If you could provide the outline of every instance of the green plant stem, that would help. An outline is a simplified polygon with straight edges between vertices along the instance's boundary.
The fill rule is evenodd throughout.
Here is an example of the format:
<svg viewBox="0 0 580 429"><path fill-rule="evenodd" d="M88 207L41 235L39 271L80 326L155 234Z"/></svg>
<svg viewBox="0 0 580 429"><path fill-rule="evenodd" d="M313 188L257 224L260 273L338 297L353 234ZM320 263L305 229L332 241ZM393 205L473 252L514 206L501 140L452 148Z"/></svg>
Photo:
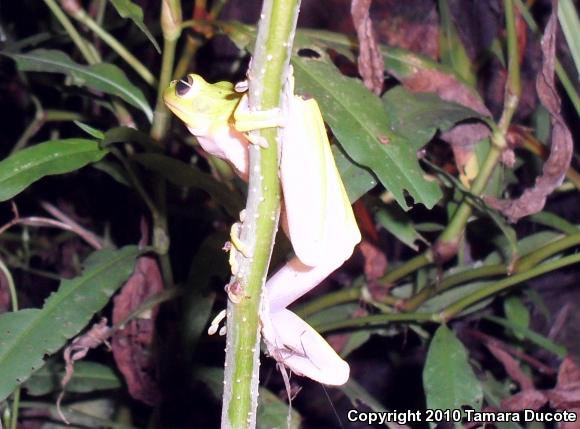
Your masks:
<svg viewBox="0 0 580 429"><path fill-rule="evenodd" d="M557 260L546 263L503 279L490 285L483 287L472 294L456 302L449 306L438 315L437 320L444 323L457 315L470 306L486 298L496 294L530 279L569 265L580 262L580 253L567 256Z"/></svg>
<svg viewBox="0 0 580 429"><path fill-rule="evenodd" d="M154 86L156 83L156 79L150 71L114 37L106 31L86 13L85 9L79 9L73 16L78 22L86 26L91 30L113 50L144 80L150 85Z"/></svg>
<svg viewBox="0 0 580 429"><path fill-rule="evenodd" d="M78 113L73 112L49 110L45 111L35 97L31 97L37 109L34 118L23 132L18 140L9 153L12 154L20 150L25 147L33 136L42 128L45 123L53 121L63 121L68 122L82 119L82 115Z"/></svg>
<svg viewBox="0 0 580 429"><path fill-rule="evenodd" d="M467 282L500 275L504 275L508 272L507 267L503 264L495 264L475 268L453 274L443 279L440 284L426 287L405 301L401 306L404 311L414 311L430 298L444 291Z"/></svg>
<svg viewBox="0 0 580 429"><path fill-rule="evenodd" d="M171 116L163 101L163 92L170 82L172 78L173 70L173 66L177 44L177 39L170 39L164 38L163 52L161 70L158 88L156 104L153 124L151 130L151 136L160 143L166 134L169 127Z"/></svg>
<svg viewBox="0 0 580 429"><path fill-rule="evenodd" d="M85 59L89 64L94 64L98 62L98 60L94 52L90 47L90 45L80 34L76 29L65 13L60 7L55 0L44 0L45 4L50 8L52 12L70 36L73 42L77 47Z"/></svg>
<svg viewBox="0 0 580 429"><path fill-rule="evenodd" d="M318 325L314 327L320 332L324 332L341 329L363 328L370 326L382 326L394 322L428 322L445 323L460 314L463 310L476 303L528 280L569 265L580 263L580 254L574 254L541 265L524 272L503 279L483 287L471 295L457 301L439 313L390 313L337 321L331 323Z"/></svg>
<svg viewBox="0 0 580 429"><path fill-rule="evenodd" d="M0 258L0 271L5 278L10 295L12 310L14 312L18 311L19 309L18 299L16 289L13 278L10 271L4 263L4 261ZM20 395L20 387L17 387L13 393L12 398L12 403L10 425L7 429L17 429L18 424Z"/></svg>
<svg viewBox="0 0 580 429"><path fill-rule="evenodd" d="M320 333L342 329L350 329L355 328L359 329L372 326L384 326L394 322L435 322L437 315L430 313L389 313L385 314L380 314L357 318L336 321L312 326Z"/></svg>
<svg viewBox="0 0 580 429"><path fill-rule="evenodd" d="M201 38L196 36L190 36L186 38L186 44L182 51L173 75L174 79L178 79L185 76L195 55L202 43ZM192 21L187 21L182 23L182 28L184 28L186 22L191 22L200 23L203 25L211 24L212 21L215 20L227 2L227 0L221 0L213 2L211 9L206 15L205 12L207 5L205 0L197 0L195 3L193 17ZM210 35L205 31L200 32L207 38L211 37L213 34L213 29ZM205 17L205 21L200 19Z"/></svg>
<svg viewBox="0 0 580 429"><path fill-rule="evenodd" d="M514 268L514 272L524 272L536 266L540 262L562 251L580 244L580 233L576 233L550 243L520 259L516 264Z"/></svg>
<svg viewBox="0 0 580 429"><path fill-rule="evenodd" d="M161 69L157 90L157 98L150 135L161 145L166 136L170 121L169 113L163 101L163 92L169 84L171 79L177 42L181 34L181 27L182 17L181 4L179 0L162 0L161 25L164 41ZM164 178L159 175L153 175L152 181L153 185L153 196L155 211L152 211L153 221L153 245L160 256L160 265L165 283L173 285L173 275L169 253L169 236L167 216L166 185Z"/></svg>
<svg viewBox="0 0 580 429"><path fill-rule="evenodd" d="M342 304L359 300L361 297L362 287L349 287L333 293L321 295L318 299L312 300L305 304L294 309L295 313L304 319L327 308Z"/></svg>
<svg viewBox="0 0 580 429"><path fill-rule="evenodd" d="M237 304L228 299L226 357L224 376L224 388L221 429L255 428L259 378L260 329L259 311L262 299L262 290L266 277L278 223L280 207L280 186L278 174L278 147L279 129L269 128L253 133L252 137L264 139L268 144L267 149L251 144L249 150L249 169L248 198L240 238L247 248L249 257L244 257L237 251L238 274L231 281L240 291ZM283 107L283 88L288 78L290 57L299 7L299 0L264 0L258 29L254 54L248 76L249 109L264 110Z"/></svg>
<svg viewBox="0 0 580 429"><path fill-rule="evenodd" d="M422 289L414 295L405 300L389 296L381 302L391 305L404 312L411 312L416 310L429 299L449 289L476 280L481 280L492 277L509 274L509 267L501 263L471 268L449 275L441 280L439 284L430 285ZM580 232L575 232L550 243L520 258L513 268L512 274L526 271L541 262L567 249L580 245ZM295 312L304 318L310 316L333 306L360 300L367 301L363 295L363 287L356 286L324 295L296 308Z"/></svg>

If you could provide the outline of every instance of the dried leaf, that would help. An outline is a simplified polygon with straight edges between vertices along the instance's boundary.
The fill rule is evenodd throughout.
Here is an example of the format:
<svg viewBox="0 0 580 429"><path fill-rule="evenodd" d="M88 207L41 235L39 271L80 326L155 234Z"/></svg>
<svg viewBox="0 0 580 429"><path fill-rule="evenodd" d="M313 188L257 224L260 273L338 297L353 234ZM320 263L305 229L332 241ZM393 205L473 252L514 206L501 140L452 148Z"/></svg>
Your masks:
<svg viewBox="0 0 580 429"><path fill-rule="evenodd" d="M113 336L112 341L113 354L118 367L125 379L132 397L149 405L156 405L160 399L160 395L155 378L155 366L151 351L155 330L155 322L158 311L157 306L149 312L125 324L123 328L116 331ZM155 258L150 256L144 256L138 259L134 272L122 289L118 296L114 299L113 320L114 325L122 323L149 297L163 290L163 281Z"/></svg>
<svg viewBox="0 0 580 429"><path fill-rule="evenodd" d="M567 356L562 362L559 368L556 387L547 392L552 407L560 409L580 408L580 369L572 357Z"/></svg>
<svg viewBox="0 0 580 429"><path fill-rule="evenodd" d="M580 407L580 382L576 382L559 386L546 392L552 407L558 409L567 409Z"/></svg>
<svg viewBox="0 0 580 429"><path fill-rule="evenodd" d="M381 0L374 3L372 9L376 31L381 41L389 46L397 47L427 56L435 60L439 59L439 43L440 37L439 18L435 2L427 2L423 0L407 0L403 2L399 0Z"/></svg>
<svg viewBox="0 0 580 429"><path fill-rule="evenodd" d="M382 92L384 77L384 62L381 54L379 50L377 38L375 34L369 12L371 0L352 0L351 7L351 13L359 41L358 71L363 78L365 86L379 96Z"/></svg>
<svg viewBox="0 0 580 429"><path fill-rule="evenodd" d="M501 408L506 411L517 412L526 409L538 410L544 406L548 400L545 394L541 391L533 389L534 390L526 390L518 393L501 401Z"/></svg>
<svg viewBox="0 0 580 429"><path fill-rule="evenodd" d="M557 386L564 385L580 381L580 369L572 357L567 356L562 362L559 368L557 380Z"/></svg>
<svg viewBox="0 0 580 429"><path fill-rule="evenodd" d="M65 348L63 355L65 362L65 375L61 381L61 385L63 389L58 398L56 403L58 413L61 419L68 424L67 420L63 414L60 405L65 393L65 389L74 374L74 362L83 359L87 354L89 350L97 347L104 343L108 345L106 341L111 332L111 328L108 327L106 318L102 318L99 322L94 324L89 331L84 334L78 336L72 341L70 345Z"/></svg>
<svg viewBox="0 0 580 429"><path fill-rule="evenodd" d="M364 272L368 281L371 282L383 276L387 268L388 264L386 256L382 251L367 240L364 240L358 245L364 259Z"/></svg>
<svg viewBox="0 0 580 429"><path fill-rule="evenodd" d="M536 82L536 88L541 102L546 108L550 114L552 128L551 145L551 153L544 165L542 175L537 178L534 187L527 189L519 198L502 200L487 196L485 200L490 206L499 210L512 222L517 222L520 218L537 213L543 209L548 195L561 184L570 165L573 149L572 137L561 115L561 103L554 80L555 52L555 47L557 24L557 1L552 2L553 9L544 33L542 40L543 63L541 73L539 73Z"/></svg>
<svg viewBox="0 0 580 429"><path fill-rule="evenodd" d="M493 354L495 358L499 360L510 377L511 378L518 383L522 391L533 390L534 386L532 381L521 369L518 362L506 351L494 344L487 341L485 344L489 351Z"/></svg>
<svg viewBox="0 0 580 429"><path fill-rule="evenodd" d="M10 294L6 277L4 273L0 269L0 314L5 312L9 310L11 306L11 301Z"/></svg>

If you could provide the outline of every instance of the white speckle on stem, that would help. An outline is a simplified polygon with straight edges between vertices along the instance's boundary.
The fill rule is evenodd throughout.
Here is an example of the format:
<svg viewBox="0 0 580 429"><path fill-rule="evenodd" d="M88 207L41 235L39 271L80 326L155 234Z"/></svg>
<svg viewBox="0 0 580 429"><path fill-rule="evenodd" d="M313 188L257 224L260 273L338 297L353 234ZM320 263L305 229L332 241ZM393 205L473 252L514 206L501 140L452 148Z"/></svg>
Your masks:
<svg viewBox="0 0 580 429"><path fill-rule="evenodd" d="M268 62L269 61L272 61L273 57L273 56L272 54L268 54L266 58Z"/></svg>

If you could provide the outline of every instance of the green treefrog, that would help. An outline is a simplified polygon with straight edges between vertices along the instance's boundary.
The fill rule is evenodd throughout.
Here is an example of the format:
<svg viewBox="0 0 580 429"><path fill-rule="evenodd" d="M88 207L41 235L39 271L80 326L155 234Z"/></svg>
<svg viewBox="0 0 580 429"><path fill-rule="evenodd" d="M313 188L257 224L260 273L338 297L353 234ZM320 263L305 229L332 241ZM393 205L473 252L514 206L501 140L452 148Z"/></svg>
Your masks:
<svg viewBox="0 0 580 429"><path fill-rule="evenodd" d="M271 356L295 373L329 385L343 385L349 378L349 366L313 328L286 307L316 286L350 257L361 236L348 198L333 158L320 110L315 100L292 95L281 115L266 111L249 112L246 96L237 91L233 84L228 82L208 83L199 75L190 74L185 78L171 83L164 93L164 100L169 109L181 119L206 152L229 162L238 175L248 181L248 146L252 143L245 133L253 129L282 126L280 156L280 175L284 197L281 223L292 244L296 256L280 269L267 281L260 314L263 338ZM290 76L287 86L293 95L293 80Z"/></svg>

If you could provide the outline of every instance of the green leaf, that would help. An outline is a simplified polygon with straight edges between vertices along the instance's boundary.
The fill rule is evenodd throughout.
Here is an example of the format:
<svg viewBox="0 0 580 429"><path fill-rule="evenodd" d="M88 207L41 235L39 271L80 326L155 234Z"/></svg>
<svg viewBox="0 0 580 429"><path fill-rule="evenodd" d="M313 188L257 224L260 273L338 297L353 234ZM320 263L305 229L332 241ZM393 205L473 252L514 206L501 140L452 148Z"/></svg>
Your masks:
<svg viewBox="0 0 580 429"><path fill-rule="evenodd" d="M459 409L466 404L476 410L480 410L483 396L482 388L469 363L467 353L463 345L446 326L442 325L437 330L430 344L423 373L423 383L426 395L427 409Z"/></svg>
<svg viewBox="0 0 580 429"><path fill-rule="evenodd" d="M577 73L580 75L580 20L576 11L576 7L572 0L560 0L558 3L558 18L560 23L573 59L576 66Z"/></svg>
<svg viewBox="0 0 580 429"><path fill-rule="evenodd" d="M339 388L349 399L353 407L358 408L363 404L369 407L372 411L380 413L386 413L387 409L372 395L361 385L355 381L353 377L350 377L346 384L339 387ZM389 422L385 422L384 425L394 429L400 428L400 425Z"/></svg>
<svg viewBox="0 0 580 429"><path fill-rule="evenodd" d="M412 93L401 86L397 86L384 94L382 98L384 107L389 118L390 129L407 139L414 149L418 150L431 140L437 130L446 131L458 122L473 118L482 118L480 114L470 109L455 103L442 100L438 95L431 93Z"/></svg>
<svg viewBox="0 0 580 429"><path fill-rule="evenodd" d="M525 306L520 297L512 295L506 298L503 303L504 308L504 312L508 320L509 320L514 324L526 328L529 326L530 316L528 308Z"/></svg>
<svg viewBox="0 0 580 429"><path fill-rule="evenodd" d="M289 405L268 389L261 387L259 391L257 417L256 429L284 428L293 429L299 429L301 426L302 416L294 409L292 409L290 426L287 423Z"/></svg>
<svg viewBox="0 0 580 429"><path fill-rule="evenodd" d="M163 176L170 182L178 186L198 188L205 191L226 209L232 216L237 217L240 211L243 207L243 203L239 194L233 192L224 185L218 182L210 175L203 172L197 167L167 156L159 154L148 153L134 155L131 159L135 160L148 169Z"/></svg>
<svg viewBox="0 0 580 429"><path fill-rule="evenodd" d="M557 344L542 335L535 332L527 328L514 323L510 320L505 319L493 316L484 316L484 319L491 321L510 330L531 342L553 353L559 357L562 358L566 357L567 351L565 347Z"/></svg>
<svg viewBox="0 0 580 429"><path fill-rule="evenodd" d="M73 376L66 388L66 392L81 393L86 393L95 391L116 389L121 387L122 384L116 372L107 366L96 362L84 361L79 361L75 363ZM50 362L31 376L24 384L28 394L34 396L39 396L53 392L61 391L61 381L64 375L64 365Z"/></svg>
<svg viewBox="0 0 580 429"><path fill-rule="evenodd" d="M412 249L418 252L418 247L415 243L419 240L428 243L425 239L415 228L410 218L398 207L394 205L389 205L384 207L376 213L376 221L379 224L398 239Z"/></svg>
<svg viewBox="0 0 580 429"><path fill-rule="evenodd" d="M104 135L102 143L104 147L118 143L126 143L133 142L139 144L144 151L149 152L162 152L162 147L147 134L142 131L130 127L120 126L108 129Z"/></svg>
<svg viewBox="0 0 580 429"><path fill-rule="evenodd" d="M476 82L476 78L473 70L473 66L465 49L455 26L448 2L447 0L439 0L439 10L441 18L440 35L440 51L441 62L449 66L461 77L473 87Z"/></svg>
<svg viewBox="0 0 580 429"><path fill-rule="evenodd" d="M93 253L85 262L85 268L82 274L75 278L62 281L58 290L47 299L41 309L27 309L0 315L0 393L0 400L5 399L18 385L26 380L36 370L44 365L44 357L53 353L64 345L66 341L76 335L84 328L94 315L106 305L110 298L132 273L135 259L141 251L135 246L127 246L118 250L103 250Z"/></svg>
<svg viewBox="0 0 580 429"><path fill-rule="evenodd" d="M91 126L80 121L73 121L80 129L84 131L92 137L96 139L101 140L105 137L104 133L100 130Z"/></svg>
<svg viewBox="0 0 580 429"><path fill-rule="evenodd" d="M143 12L140 6L136 5L132 1L128 0L110 0L120 16L124 18L128 18L132 20L135 25L143 32L153 45L158 53L162 53L161 52L159 45L149 30L146 26L143 20Z"/></svg>
<svg viewBox="0 0 580 429"><path fill-rule="evenodd" d="M113 64L103 63L88 66L75 63L66 53L56 50L37 49L26 53L14 53L2 52L2 54L12 58L16 63L19 70L27 71L64 74L72 78L74 85L83 86L117 96L121 98L128 103L142 110L146 115L149 121L152 121L153 113L151 108L140 89L131 83L122 70Z"/></svg>
<svg viewBox="0 0 580 429"><path fill-rule="evenodd" d="M366 89L360 80L343 76L330 60L326 53L315 51L319 58L309 58L294 56L293 60L297 92L316 98L321 108L325 121L329 124L335 136L350 158L361 166L369 168L393 195L401 207L405 209L409 208L405 199L405 189L418 202L431 209L443 195L437 184L426 180L417 160L416 152L405 139L391 131L388 126L388 117L382 106L381 99ZM298 42L294 48L300 53L301 46ZM303 46L311 49L312 43L305 43Z"/></svg>
<svg viewBox="0 0 580 429"><path fill-rule="evenodd" d="M339 145L333 145L332 150L336 165L344 185L351 204L355 202L364 194L375 187L377 183L376 177L367 169L358 165L347 157Z"/></svg>
<svg viewBox="0 0 580 429"><path fill-rule="evenodd" d="M91 140L75 138L69 139L47 141L17 152L0 162L0 201L5 201L13 197L38 180L46 176L66 173L77 170L90 163L100 161L109 151L100 148L98 142Z"/></svg>

